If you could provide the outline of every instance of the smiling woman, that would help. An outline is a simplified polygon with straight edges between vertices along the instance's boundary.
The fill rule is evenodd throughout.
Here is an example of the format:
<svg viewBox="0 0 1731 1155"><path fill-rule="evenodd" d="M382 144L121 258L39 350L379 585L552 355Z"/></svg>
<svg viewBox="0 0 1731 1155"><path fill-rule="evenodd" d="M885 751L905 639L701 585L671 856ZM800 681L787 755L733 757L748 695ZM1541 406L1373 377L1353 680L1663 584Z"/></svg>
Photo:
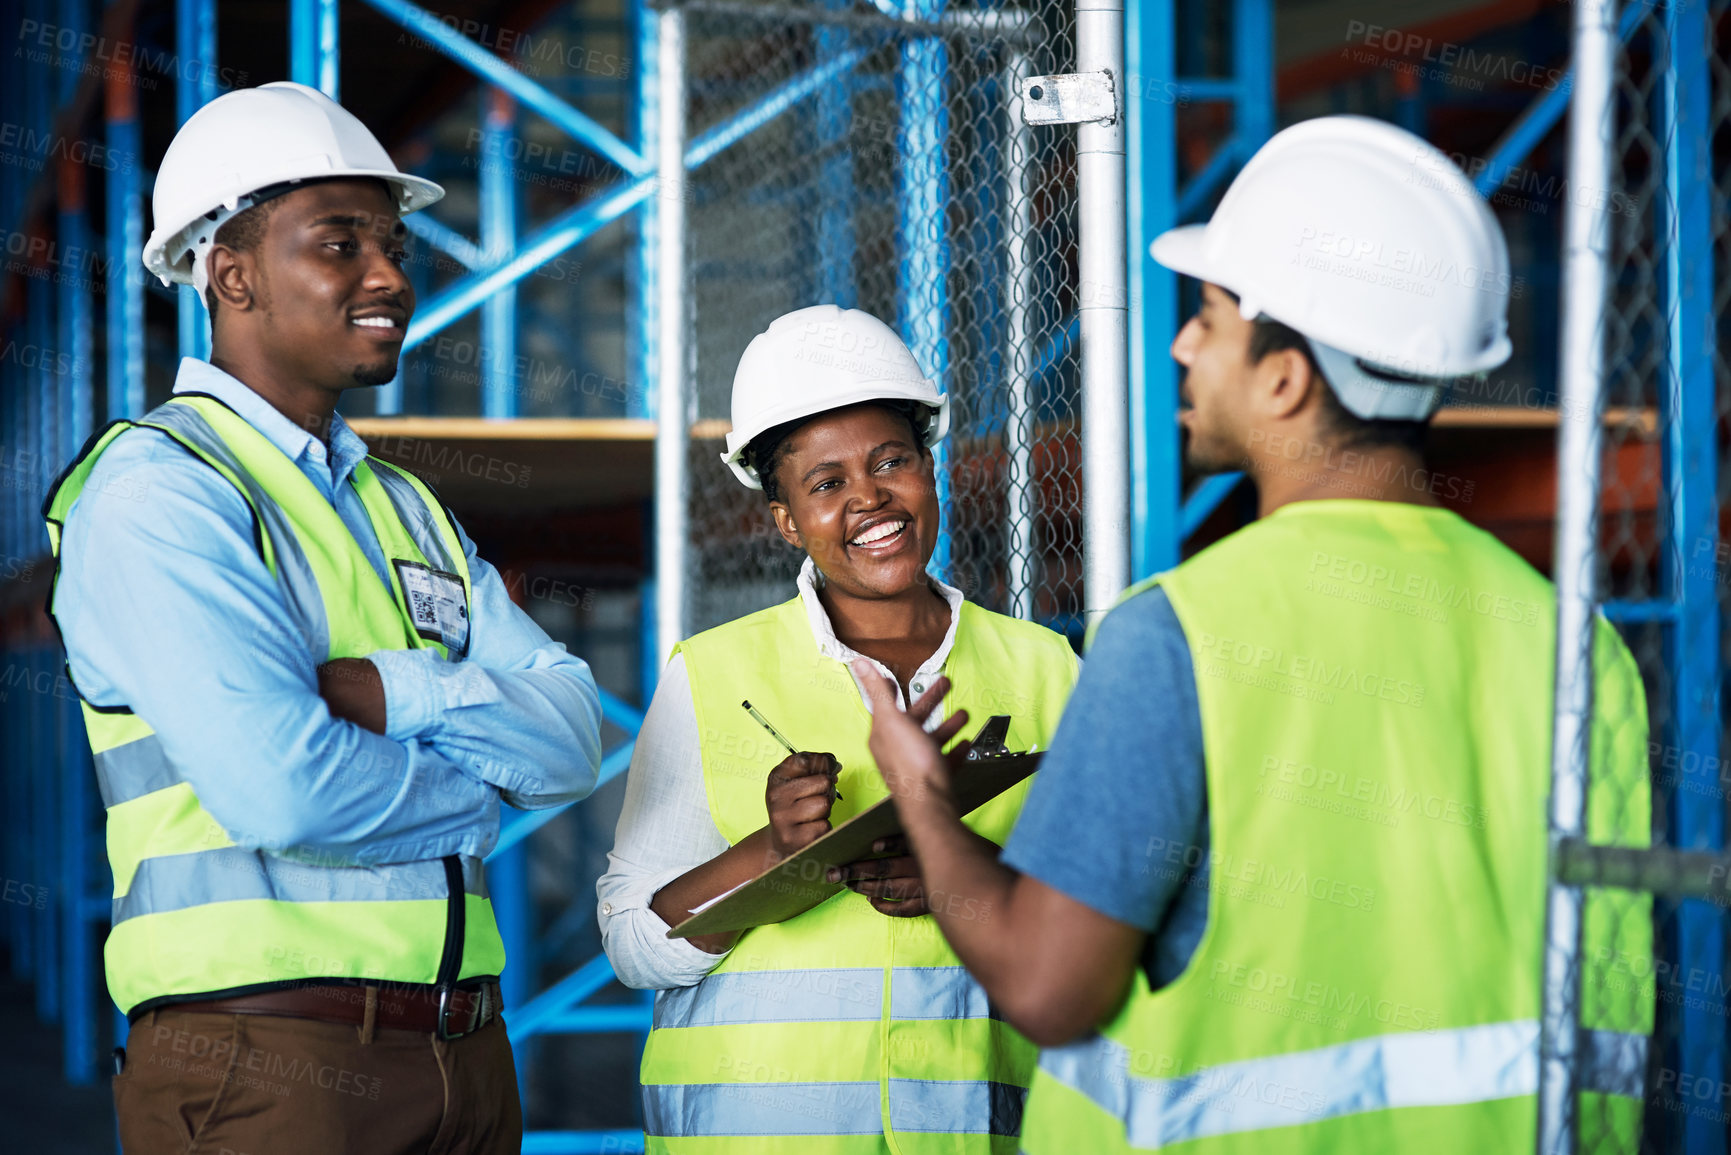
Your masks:
<svg viewBox="0 0 1731 1155"><path fill-rule="evenodd" d="M780 537L807 555L793 599L682 642L664 672L636 743L610 871L598 884L604 945L623 982L660 991L642 1070L648 1151L764 1149L765 1136L845 1136L846 1152L927 1151L986 1153L1013 1142L1034 1060L1033 1045L997 1018L933 925L917 859L895 844L839 872L848 889L785 923L688 940L667 938L668 928L886 795L866 746L871 715L848 663L861 657L895 684L898 707L945 707L934 732L943 742L1002 700L1025 703L1007 737L1015 750L1046 744L1077 675L1076 657L1059 634L981 609L926 572L940 527L932 445L948 432L949 404L891 328L867 314L826 304L782 316L746 348L733 384L733 427L723 459L742 484L762 490ZM996 852L1020 810L1025 783L968 816L973 836ZM749 700L801 750L780 759L740 701Z"/></svg>

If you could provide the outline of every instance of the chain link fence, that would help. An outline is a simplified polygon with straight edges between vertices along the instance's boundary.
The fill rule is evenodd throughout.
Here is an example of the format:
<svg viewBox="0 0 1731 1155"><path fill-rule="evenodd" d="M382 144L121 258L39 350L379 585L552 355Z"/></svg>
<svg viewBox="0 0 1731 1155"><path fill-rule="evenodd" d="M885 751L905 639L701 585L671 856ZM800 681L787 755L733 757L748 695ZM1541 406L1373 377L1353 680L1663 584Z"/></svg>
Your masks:
<svg viewBox="0 0 1731 1155"><path fill-rule="evenodd" d="M931 11L923 22L906 21L831 4L702 4L687 8L690 138L828 66L839 71L746 138L691 173L695 435L689 452L691 555L688 632L696 632L788 598L802 555L776 535L761 496L740 486L720 462L735 367L748 341L782 313L821 302L863 309L889 322L952 401L952 434L937 450L947 475L942 542L930 568L981 605L1080 634L1082 539L1077 357L1071 346L1075 263L1074 129L1032 131L1020 123L1018 77L1068 70L1074 58L1072 4L1048 0L1025 9Z"/></svg>
<svg viewBox="0 0 1731 1155"><path fill-rule="evenodd" d="M1707 5L1707 123L1704 134L1671 89L1672 29L1701 11L1636 0L1615 60L1611 165L1609 295L1604 327L1606 409L1597 567L1598 593L1638 663L1647 699L1652 846L1663 851L1703 849L1725 820L1724 727L1711 691L1727 651L1728 567L1718 528L1730 463L1718 428L1731 397L1727 310L1731 305L1731 185L1721 156L1731 130L1731 68L1727 68L1726 0ZM1725 901L1667 896L1663 859L1648 862L1640 887L1589 889L1590 900L1615 927L1615 947L1588 947L1582 958L1584 1028L1609 1027L1594 1017L1632 994L1654 1007L1638 1148L1614 1097L1583 1097L1577 1149L1594 1152L1723 1150L1731 1109L1731 1058L1726 1044L1731 988L1727 978ZM1678 319L1701 305L1672 264L1700 256L1713 260L1711 378L1690 398L1688 329ZM1592 841L1639 840L1647 799L1633 787L1588 829ZM1690 217L1691 183L1705 180L1709 204L1705 238ZM1721 634L1698 636L1701 609L1717 604ZM1718 487L1702 484L1691 456L1717 466ZM1678 66L1703 48L1678 36ZM1682 172L1692 132L1699 165ZM1576 200L1598 193L1573 188ZM1601 720L1617 708L1599 704Z"/></svg>

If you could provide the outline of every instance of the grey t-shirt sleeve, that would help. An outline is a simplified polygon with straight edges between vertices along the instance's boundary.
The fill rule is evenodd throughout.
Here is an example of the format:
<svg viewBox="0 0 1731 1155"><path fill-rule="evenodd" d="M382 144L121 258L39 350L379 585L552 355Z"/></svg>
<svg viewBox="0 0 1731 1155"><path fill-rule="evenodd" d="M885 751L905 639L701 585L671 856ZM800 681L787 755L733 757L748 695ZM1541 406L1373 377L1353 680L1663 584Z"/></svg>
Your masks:
<svg viewBox="0 0 1731 1155"><path fill-rule="evenodd" d="M1160 984L1180 972L1199 941L1206 917L1208 847L1203 749L1194 672L1184 633L1163 590L1156 586L1114 609L1104 621L1002 857L1007 865L1114 919L1142 929L1152 936L1147 957L1151 979Z"/></svg>

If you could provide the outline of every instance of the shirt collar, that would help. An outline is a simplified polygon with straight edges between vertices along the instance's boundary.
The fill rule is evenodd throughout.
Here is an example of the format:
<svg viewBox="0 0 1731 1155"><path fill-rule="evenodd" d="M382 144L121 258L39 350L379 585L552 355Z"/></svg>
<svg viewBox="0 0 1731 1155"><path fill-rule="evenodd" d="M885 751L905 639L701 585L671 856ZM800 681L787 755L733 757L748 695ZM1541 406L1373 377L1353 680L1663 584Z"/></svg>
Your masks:
<svg viewBox="0 0 1731 1155"><path fill-rule="evenodd" d="M817 593L822 578L808 554L803 563L796 582L819 652L847 664L860 655L836 637L832 624ZM950 622L940 646L919 668L916 674L934 674L941 671L954 644L963 598L961 591L928 574L927 578L932 588L942 596L950 608Z"/></svg>
<svg viewBox="0 0 1731 1155"><path fill-rule="evenodd" d="M182 358L174 386L174 393L198 392L213 396L233 410L269 440L291 460L298 462L305 456L330 470L333 484L341 484L367 453L366 444L346 423L339 414L332 414L329 451L317 437L282 414L244 383L208 362L192 358Z"/></svg>

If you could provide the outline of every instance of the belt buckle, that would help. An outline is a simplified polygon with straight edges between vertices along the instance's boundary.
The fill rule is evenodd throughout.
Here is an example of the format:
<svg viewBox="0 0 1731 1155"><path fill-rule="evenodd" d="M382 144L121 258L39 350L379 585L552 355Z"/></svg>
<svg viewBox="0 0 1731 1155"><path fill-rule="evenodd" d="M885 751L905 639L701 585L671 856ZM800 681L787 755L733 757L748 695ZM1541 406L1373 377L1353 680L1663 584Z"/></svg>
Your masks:
<svg viewBox="0 0 1731 1155"><path fill-rule="evenodd" d="M452 996L457 993L456 988L442 985L439 989L436 1037L442 1041L452 1041L473 1033L483 1025L489 990L484 986L473 992L473 998L468 1026L459 1031L451 1032L448 1027Z"/></svg>

